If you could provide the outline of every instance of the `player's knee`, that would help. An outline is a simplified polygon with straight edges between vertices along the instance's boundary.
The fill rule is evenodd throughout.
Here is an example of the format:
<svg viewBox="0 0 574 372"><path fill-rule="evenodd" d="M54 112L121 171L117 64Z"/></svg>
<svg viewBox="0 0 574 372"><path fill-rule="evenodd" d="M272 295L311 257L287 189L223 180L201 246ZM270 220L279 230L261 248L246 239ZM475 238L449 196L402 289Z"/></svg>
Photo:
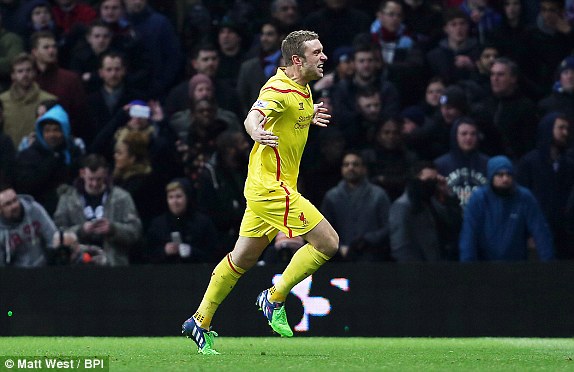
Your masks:
<svg viewBox="0 0 574 372"><path fill-rule="evenodd" d="M339 237L336 231L332 230L331 233L326 236L324 240L323 249L323 253L330 257L332 257L337 253L339 246Z"/></svg>

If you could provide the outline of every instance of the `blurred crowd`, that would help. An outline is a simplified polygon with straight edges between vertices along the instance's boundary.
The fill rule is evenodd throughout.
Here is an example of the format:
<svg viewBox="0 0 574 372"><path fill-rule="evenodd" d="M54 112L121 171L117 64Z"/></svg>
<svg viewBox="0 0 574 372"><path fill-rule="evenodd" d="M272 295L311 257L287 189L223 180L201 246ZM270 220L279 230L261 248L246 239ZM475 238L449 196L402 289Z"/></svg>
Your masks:
<svg viewBox="0 0 574 372"><path fill-rule="evenodd" d="M280 48L282 39L293 30L308 29L318 33L328 59L325 76L311 85L315 102L322 102L333 114L329 128L311 127L299 175L299 191L318 207L340 235L340 247L334 262L542 261L574 259L574 151L570 131L574 118L574 0L321 0L179 0L0 0L0 266L87 265L119 265L155 263L216 262L233 248L245 206L243 188L252 141L243 129L243 120L267 79L284 63ZM304 241L279 234L262 256L260 264L286 262Z"/></svg>

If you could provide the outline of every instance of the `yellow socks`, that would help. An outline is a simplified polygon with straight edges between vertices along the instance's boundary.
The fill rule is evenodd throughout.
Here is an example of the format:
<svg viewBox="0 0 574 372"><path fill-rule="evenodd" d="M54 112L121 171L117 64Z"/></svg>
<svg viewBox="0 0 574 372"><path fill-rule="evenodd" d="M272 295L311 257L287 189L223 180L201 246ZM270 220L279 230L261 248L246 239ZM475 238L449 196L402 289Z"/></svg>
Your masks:
<svg viewBox="0 0 574 372"><path fill-rule="evenodd" d="M231 254L228 254L215 268L212 274L209 284L202 300L196 312L193 317L201 328L209 329L212 318L218 307L231 291L234 287L238 280L246 271L233 263L231 259Z"/></svg>
<svg viewBox="0 0 574 372"><path fill-rule="evenodd" d="M321 266L328 261L330 257L320 252L311 245L312 244L307 243L296 252L277 283L269 290L270 295L268 299L272 302L284 302L288 294L294 286L307 277L312 274Z"/></svg>

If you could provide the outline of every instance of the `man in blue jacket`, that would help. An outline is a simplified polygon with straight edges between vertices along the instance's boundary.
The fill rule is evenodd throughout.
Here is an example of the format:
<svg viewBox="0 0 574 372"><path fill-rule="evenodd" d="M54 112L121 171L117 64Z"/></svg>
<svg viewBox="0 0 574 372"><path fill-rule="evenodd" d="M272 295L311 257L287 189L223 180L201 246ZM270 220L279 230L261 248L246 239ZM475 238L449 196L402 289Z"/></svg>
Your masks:
<svg viewBox="0 0 574 372"><path fill-rule="evenodd" d="M487 176L490 183L481 187L473 193L465 210L462 230L460 236L460 260L468 262L473 261L522 261L528 259L527 239L532 236L535 242L538 255L541 261L548 261L554 259L554 252L552 236L544 216L536 200L530 191L514 182L514 171L511 161L505 156L497 156L490 159L487 164Z"/></svg>

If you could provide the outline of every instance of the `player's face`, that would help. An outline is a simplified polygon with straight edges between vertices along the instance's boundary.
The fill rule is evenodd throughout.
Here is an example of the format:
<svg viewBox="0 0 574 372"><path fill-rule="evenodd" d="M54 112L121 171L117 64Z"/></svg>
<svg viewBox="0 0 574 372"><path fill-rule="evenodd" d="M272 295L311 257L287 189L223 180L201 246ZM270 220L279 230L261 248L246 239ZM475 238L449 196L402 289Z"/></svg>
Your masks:
<svg viewBox="0 0 574 372"><path fill-rule="evenodd" d="M560 74L560 83L562 87L562 89L566 92L574 92L574 69L569 68L565 70Z"/></svg>
<svg viewBox="0 0 574 372"><path fill-rule="evenodd" d="M464 152L469 152L475 149L477 145L478 141L478 137L476 128L472 125L468 124L461 124L457 129L457 142L460 149Z"/></svg>
<svg viewBox="0 0 574 372"><path fill-rule="evenodd" d="M8 221L15 221L20 219L22 212L20 200L18 198L16 192L12 189L8 189L0 192L0 216L4 219Z"/></svg>
<svg viewBox="0 0 574 372"><path fill-rule="evenodd" d="M167 193L167 199L168 207L171 213L176 216L181 216L186 212L187 200L186 195L182 189L179 188L172 190Z"/></svg>
<svg viewBox="0 0 574 372"><path fill-rule="evenodd" d="M33 84L35 77L35 70L31 62L25 61L14 66L11 76L12 81L19 86L27 90Z"/></svg>
<svg viewBox="0 0 574 372"><path fill-rule="evenodd" d="M569 130L569 124L565 119L557 118L554 123L553 132L554 143L559 146L563 147L568 144Z"/></svg>
<svg viewBox="0 0 574 372"><path fill-rule="evenodd" d="M324 71L324 63L326 62L327 58L323 51L323 47L321 43L318 39L313 40L304 42L305 48L305 54L303 60L301 74L309 81L318 79L323 77Z"/></svg>
<svg viewBox="0 0 574 372"><path fill-rule="evenodd" d="M97 170L93 171L88 168L83 168L80 172L80 177L83 179L85 192L89 195L95 196L100 195L103 193L106 187L106 181L108 174L108 170L104 168L98 168Z"/></svg>
<svg viewBox="0 0 574 372"><path fill-rule="evenodd" d="M102 63L102 66L99 70L99 75L102 80L106 86L113 89L119 86L123 82L126 72L121 59L117 57L105 57Z"/></svg>

